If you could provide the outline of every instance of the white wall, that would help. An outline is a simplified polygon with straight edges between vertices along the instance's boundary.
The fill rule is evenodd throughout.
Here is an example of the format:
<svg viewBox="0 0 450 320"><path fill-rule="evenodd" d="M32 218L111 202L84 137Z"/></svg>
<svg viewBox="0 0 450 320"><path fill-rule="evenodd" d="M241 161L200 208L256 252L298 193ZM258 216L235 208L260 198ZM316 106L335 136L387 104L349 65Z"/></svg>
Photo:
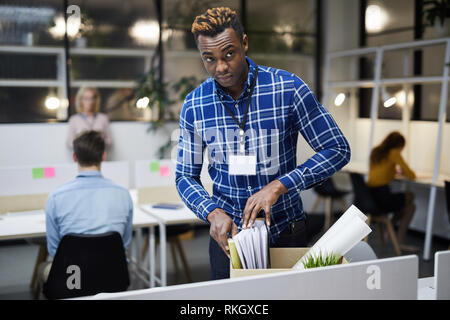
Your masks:
<svg viewBox="0 0 450 320"><path fill-rule="evenodd" d="M0 125L0 167L9 166L45 164L52 164L72 162L71 152L66 148L65 141L67 133L67 123L41 123L39 124L10 124ZM134 172L133 164L135 160L143 160L156 158L156 153L159 147L166 142L172 131L178 127L176 123L165 126L161 130L156 133L147 133L148 123L140 122L112 122L111 125L113 144L112 148L107 153L107 160L115 161L124 160L130 161L130 172ZM131 174L131 186L134 187L134 174Z"/></svg>

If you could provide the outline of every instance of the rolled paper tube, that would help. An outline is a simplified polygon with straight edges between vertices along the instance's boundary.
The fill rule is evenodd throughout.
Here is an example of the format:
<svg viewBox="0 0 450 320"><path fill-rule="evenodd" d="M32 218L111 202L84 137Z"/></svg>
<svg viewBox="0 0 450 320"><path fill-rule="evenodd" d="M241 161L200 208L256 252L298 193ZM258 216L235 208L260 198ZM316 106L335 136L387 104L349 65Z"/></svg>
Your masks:
<svg viewBox="0 0 450 320"><path fill-rule="evenodd" d="M352 248L358 243L372 231L370 227L363 221L359 219L352 219L347 225L344 232L336 235L327 242L326 252L335 252L342 256L343 256Z"/></svg>
<svg viewBox="0 0 450 320"><path fill-rule="evenodd" d="M372 231L365 221L368 218L358 209L352 205L341 217L314 245L294 266L295 269L303 269L303 263L308 257L312 255L316 256L322 254L336 253L342 256L368 234ZM347 249L348 242L351 246ZM360 237L361 233L364 236Z"/></svg>
<svg viewBox="0 0 450 320"><path fill-rule="evenodd" d="M341 233L346 224L355 217L361 219L366 222L367 218L356 206L353 205L347 209L347 210L327 231L313 246L309 251L315 251L316 247L320 247L336 234Z"/></svg>

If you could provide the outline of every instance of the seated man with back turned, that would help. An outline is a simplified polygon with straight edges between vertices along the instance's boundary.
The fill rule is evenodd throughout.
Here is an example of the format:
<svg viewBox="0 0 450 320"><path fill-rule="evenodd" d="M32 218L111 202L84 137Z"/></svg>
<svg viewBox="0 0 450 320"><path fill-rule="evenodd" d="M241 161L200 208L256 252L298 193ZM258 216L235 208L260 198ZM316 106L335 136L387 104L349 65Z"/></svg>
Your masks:
<svg viewBox="0 0 450 320"><path fill-rule="evenodd" d="M121 234L125 249L129 246L132 234L132 227L133 205L129 192L124 188L103 177L100 171L101 163L105 158L105 143L100 133L95 131L87 131L75 139L73 143L74 150L73 155L74 161L78 163L78 169L79 173L75 179L59 187L49 195L46 207L46 227L47 247L50 256L54 257L60 241L67 233L86 234L98 234L115 231ZM40 277L45 283L52 264L48 263L40 267Z"/></svg>

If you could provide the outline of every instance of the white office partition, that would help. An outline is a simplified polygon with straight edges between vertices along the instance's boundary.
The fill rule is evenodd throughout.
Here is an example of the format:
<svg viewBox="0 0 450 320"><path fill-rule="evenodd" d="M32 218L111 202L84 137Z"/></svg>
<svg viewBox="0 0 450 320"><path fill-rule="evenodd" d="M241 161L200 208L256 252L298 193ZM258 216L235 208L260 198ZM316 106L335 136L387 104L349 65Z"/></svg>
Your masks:
<svg viewBox="0 0 450 320"><path fill-rule="evenodd" d="M385 259L381 259L301 271L292 271L263 275L179 285L118 293L103 293L95 296L80 298L89 299L112 300L116 299L133 300L160 300L164 299L181 300L185 299L196 300L281 300L334 299L417 299L418 256L412 255Z"/></svg>
<svg viewBox="0 0 450 320"><path fill-rule="evenodd" d="M49 193L63 184L75 178L78 173L78 168L76 163L68 163L66 164L42 164L12 167L6 167L0 168L0 196L10 196L23 195L44 194ZM129 188L129 166L128 162L102 162L102 172L105 177L126 188Z"/></svg>
<svg viewBox="0 0 450 320"><path fill-rule="evenodd" d="M443 251L435 253L435 268L434 272L436 295L437 300L450 300L450 250L446 250L448 251Z"/></svg>
<svg viewBox="0 0 450 320"><path fill-rule="evenodd" d="M175 186L175 164L172 160L168 159L157 160L156 158L152 160L140 160L135 162L135 184L136 188L160 187L165 186Z"/></svg>
<svg viewBox="0 0 450 320"><path fill-rule="evenodd" d="M10 196L23 195L42 194L49 193L59 186L73 179L77 174L77 165L74 163L70 164L43 164L13 167L6 167L0 168L0 196Z"/></svg>
<svg viewBox="0 0 450 320"><path fill-rule="evenodd" d="M130 186L129 163L128 161L105 161L107 162L102 162L101 171L104 177L111 180L117 184L129 190Z"/></svg>
<svg viewBox="0 0 450 320"><path fill-rule="evenodd" d="M160 187L167 186L175 186L175 181L176 163L169 159L164 159L160 160L154 159L152 160L140 160L135 162L135 184L136 188ZM203 184L213 183L212 182L207 171L207 166L206 162L203 166L200 178Z"/></svg>

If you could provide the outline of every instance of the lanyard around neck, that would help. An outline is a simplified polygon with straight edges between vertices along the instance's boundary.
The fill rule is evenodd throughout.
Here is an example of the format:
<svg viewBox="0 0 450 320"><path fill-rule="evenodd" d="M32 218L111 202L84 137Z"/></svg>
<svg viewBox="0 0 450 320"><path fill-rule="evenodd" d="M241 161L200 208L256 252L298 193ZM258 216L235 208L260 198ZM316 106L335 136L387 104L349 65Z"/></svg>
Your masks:
<svg viewBox="0 0 450 320"><path fill-rule="evenodd" d="M231 111L223 102L219 94L218 89L216 92L217 96L218 96L221 103L226 110L232 117L233 119L239 127L241 131L240 130L242 138L244 136L243 135L245 127L247 121L247 117L251 100L254 88L256 84L258 73L258 67L256 67L255 76L252 82L246 105L245 113L244 114L243 121L239 122L235 115Z"/></svg>

